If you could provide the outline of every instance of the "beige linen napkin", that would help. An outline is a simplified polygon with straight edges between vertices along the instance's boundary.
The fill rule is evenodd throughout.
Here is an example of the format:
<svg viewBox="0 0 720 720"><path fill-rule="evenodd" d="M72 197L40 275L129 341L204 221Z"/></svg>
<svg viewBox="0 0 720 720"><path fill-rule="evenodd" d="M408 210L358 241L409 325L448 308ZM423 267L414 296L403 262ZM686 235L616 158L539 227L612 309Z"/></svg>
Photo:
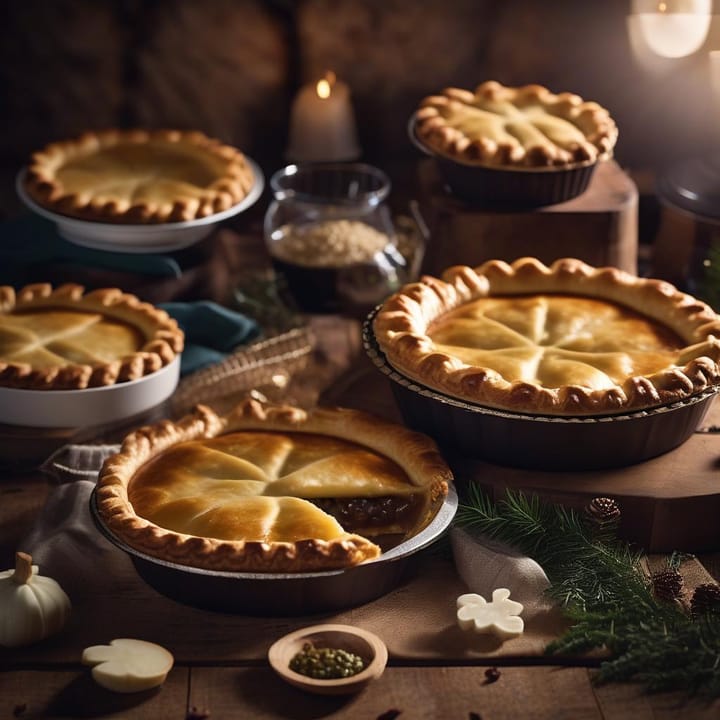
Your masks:
<svg viewBox="0 0 720 720"><path fill-rule="evenodd" d="M510 598L523 604L522 618L526 620L550 610L553 604L546 596L546 591L550 585L547 575L538 563L529 557L521 555L505 545L456 526L451 529L450 535L455 565L458 573L471 592L479 594L489 601L494 589L502 587L509 589L511 593Z"/></svg>
<svg viewBox="0 0 720 720"><path fill-rule="evenodd" d="M53 476L60 483L53 487L41 512L29 533L20 542L18 549L32 555L34 564L38 565L42 573L56 579L71 598L79 593L86 596L95 587L104 586L129 575L131 560L104 538L96 527L90 512L90 497L96 483L98 471L104 459L118 449L116 445L71 445L60 449L43 465L43 471Z"/></svg>

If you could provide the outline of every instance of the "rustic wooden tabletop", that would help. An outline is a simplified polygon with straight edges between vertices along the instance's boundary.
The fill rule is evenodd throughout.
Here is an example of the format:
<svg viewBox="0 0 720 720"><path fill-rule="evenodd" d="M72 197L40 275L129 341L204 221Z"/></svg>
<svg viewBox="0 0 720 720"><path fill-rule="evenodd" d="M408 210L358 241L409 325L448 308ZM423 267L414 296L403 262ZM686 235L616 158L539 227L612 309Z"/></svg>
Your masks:
<svg viewBox="0 0 720 720"><path fill-rule="evenodd" d="M449 553L422 551L409 563L397 585L384 596L365 605L320 614L271 616L207 611L169 599L141 579L124 553L104 553L100 535L91 544L101 554L69 570L76 583L68 587L74 609L65 630L35 645L14 649L0 648L0 718L123 718L127 720L277 718L308 720L312 718L498 720L507 718L566 719L719 718L720 701L687 700L683 693L646 694L637 684L595 684L599 658L544 656L542 649L563 624L528 623L525 641L488 644L462 634L454 620L454 600L464 589ZM274 673L267 660L268 647L285 633L320 622L341 622L369 629L381 636L390 650L386 672L355 696L319 696L291 687ZM332 335L334 346L327 353L320 402L355 406L390 418L400 419L386 380L370 374L358 340L358 324L333 325L327 318L315 327L318 333ZM84 646L105 643L116 637L132 637L158 642L174 654L176 663L162 687L129 695L113 693L97 686L80 660ZM0 559L6 569L59 485L53 478L38 471L36 462L27 462L27 437L22 448L23 463L12 463L13 433L4 431L0 475ZM720 554L708 553L697 556L710 576L720 578ZM68 438L54 438L56 446Z"/></svg>

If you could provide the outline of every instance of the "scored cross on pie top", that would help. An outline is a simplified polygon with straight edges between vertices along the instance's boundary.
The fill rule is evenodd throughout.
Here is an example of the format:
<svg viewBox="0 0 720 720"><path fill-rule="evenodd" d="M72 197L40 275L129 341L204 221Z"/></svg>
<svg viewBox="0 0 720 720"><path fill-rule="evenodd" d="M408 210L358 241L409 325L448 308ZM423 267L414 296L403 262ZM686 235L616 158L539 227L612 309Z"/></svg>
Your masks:
<svg viewBox="0 0 720 720"><path fill-rule="evenodd" d="M613 304L592 299L559 295L540 295L528 297L478 299L443 317L429 334L437 350L447 353L470 365L491 368L510 382L535 382L542 386L551 388L570 383L596 390L615 387L633 375L647 375L657 372L675 361L681 341L668 329L648 322L637 314Z"/></svg>
<svg viewBox="0 0 720 720"><path fill-rule="evenodd" d="M28 363L34 367L47 367L77 363L95 363L115 360L135 351L142 345L142 338L138 330L126 324L117 322L98 313L56 310L42 313L26 313L0 316L0 358L7 361Z"/></svg>
<svg viewBox="0 0 720 720"><path fill-rule="evenodd" d="M348 408L315 408L309 412L290 406L265 404L249 398L223 418L203 405L178 422L164 422L138 430L124 438L120 453L108 459L100 473L96 495L98 512L109 531L137 550L177 563L216 570L272 572L293 572L346 567L377 557L381 547L368 538L389 533L410 537L426 526L437 513L446 496L452 475L433 441L404 427Z"/></svg>
<svg viewBox="0 0 720 720"><path fill-rule="evenodd" d="M310 500L384 497L407 498L404 502L408 505L415 488L398 465L387 458L348 441L321 435L246 431L210 439L179 444L167 451L139 472L130 483L128 493L130 501L141 516L163 528L193 535L220 539L264 542L283 541L293 542L309 538L330 540L342 531L335 519L315 506ZM386 526L385 532L400 529Z"/></svg>
<svg viewBox="0 0 720 720"><path fill-rule="evenodd" d="M442 93L424 98L416 114L416 134L431 148L465 162L477 162L504 166L553 167L592 162L609 154L617 140L617 128L608 111L597 103L584 100L571 92L556 94L537 84L514 88L490 80L478 86L474 92L459 88L446 88Z"/></svg>
<svg viewBox="0 0 720 720"><path fill-rule="evenodd" d="M0 286L0 386L23 389L85 389L138 379L171 363L183 349L184 335L177 322L164 311L116 288L107 288L86 292L83 286L68 283L54 288L48 283L36 283L17 290L10 286Z"/></svg>
<svg viewBox="0 0 720 720"><path fill-rule="evenodd" d="M535 258L520 258L511 264L493 259L474 269L463 265L447 269L441 278L425 276L415 283L410 283L385 301L374 317L372 327L375 340L390 365L411 380L455 398L493 408L540 415L605 415L650 408L684 400L720 385L720 318L711 307L661 280L641 278L612 267L594 268L574 258L561 258L548 267Z"/></svg>

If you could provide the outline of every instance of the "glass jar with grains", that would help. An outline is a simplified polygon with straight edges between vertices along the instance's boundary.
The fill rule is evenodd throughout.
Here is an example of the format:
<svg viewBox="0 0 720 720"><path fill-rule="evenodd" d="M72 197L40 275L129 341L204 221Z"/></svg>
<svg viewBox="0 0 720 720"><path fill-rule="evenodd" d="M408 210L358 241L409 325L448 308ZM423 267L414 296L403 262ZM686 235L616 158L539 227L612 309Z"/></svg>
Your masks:
<svg viewBox="0 0 720 720"><path fill-rule="evenodd" d="M299 309L311 313L339 313L358 315L365 313L410 279L412 259L399 241L388 209L384 202L390 190L390 180L379 168L360 163L328 164L290 165L274 174L270 181L273 199L266 213L264 231L266 243L278 278L286 287Z"/></svg>

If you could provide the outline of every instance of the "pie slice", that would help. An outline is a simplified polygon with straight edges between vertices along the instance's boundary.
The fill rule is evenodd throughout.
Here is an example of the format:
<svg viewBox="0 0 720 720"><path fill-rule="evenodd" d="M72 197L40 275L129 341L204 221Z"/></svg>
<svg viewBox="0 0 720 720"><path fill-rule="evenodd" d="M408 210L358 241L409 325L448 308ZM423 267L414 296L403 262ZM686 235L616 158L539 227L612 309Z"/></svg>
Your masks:
<svg viewBox="0 0 720 720"><path fill-rule="evenodd" d="M720 385L720 319L711 307L663 281L637 277L614 268L593 268L576 259L562 259L547 267L535 258L522 258L510 264L494 259L475 269L462 266L450 268L440 278L426 277L401 289L381 306L372 323L375 339L390 365L410 379L444 394L483 406L539 415L612 415L681 401Z"/></svg>
<svg viewBox="0 0 720 720"><path fill-rule="evenodd" d="M390 534L408 537L417 533L433 519L446 495L453 476L430 438L355 410L321 407L309 412L290 406L268 405L249 399L224 418L200 405L194 414L178 422L167 422L139 430L126 438L118 454L107 460L100 474L96 496L99 515L110 531L130 546L154 556L194 567L247 572L298 572L348 567L378 557L381 549L372 538Z"/></svg>
<svg viewBox="0 0 720 720"><path fill-rule="evenodd" d="M248 193L255 181L252 169L240 151L196 131L162 130L109 130L86 133L77 139L52 143L32 156L24 182L26 191L41 206L61 214L93 221L131 224L177 222L202 218L227 209L240 202Z"/></svg>
<svg viewBox="0 0 720 720"><path fill-rule="evenodd" d="M479 85L474 92L458 88L449 88L422 100L415 116L415 131L419 139L434 151L460 162L510 168L570 168L610 156L617 139L617 126L607 110L596 102L586 101L577 95L567 92L556 94L541 85L533 84L520 87L508 87L494 81L488 81Z"/></svg>
<svg viewBox="0 0 720 720"><path fill-rule="evenodd" d="M81 285L68 284L55 288L48 284L27 285L18 291L9 286L0 286L0 387L41 390L76 389L108 385L140 378L169 364L183 349L184 336L177 324L166 312L117 289L101 289L86 293Z"/></svg>

